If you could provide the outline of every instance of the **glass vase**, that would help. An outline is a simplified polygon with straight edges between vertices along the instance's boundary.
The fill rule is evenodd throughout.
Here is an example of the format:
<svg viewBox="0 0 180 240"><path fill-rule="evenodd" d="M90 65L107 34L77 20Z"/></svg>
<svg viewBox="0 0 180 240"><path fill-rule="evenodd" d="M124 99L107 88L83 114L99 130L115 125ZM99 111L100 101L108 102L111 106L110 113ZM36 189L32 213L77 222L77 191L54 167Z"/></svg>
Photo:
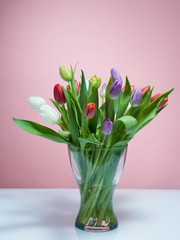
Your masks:
<svg viewBox="0 0 180 240"><path fill-rule="evenodd" d="M126 146L118 147L104 148L96 146L89 148L81 148L72 146L68 146L68 149L71 166L76 180L80 190L81 199L81 203L78 215L76 219L75 225L80 229L87 231L108 231L117 228L118 224L116 216L113 209L113 194L119 180L124 167L127 151L127 144Z"/></svg>

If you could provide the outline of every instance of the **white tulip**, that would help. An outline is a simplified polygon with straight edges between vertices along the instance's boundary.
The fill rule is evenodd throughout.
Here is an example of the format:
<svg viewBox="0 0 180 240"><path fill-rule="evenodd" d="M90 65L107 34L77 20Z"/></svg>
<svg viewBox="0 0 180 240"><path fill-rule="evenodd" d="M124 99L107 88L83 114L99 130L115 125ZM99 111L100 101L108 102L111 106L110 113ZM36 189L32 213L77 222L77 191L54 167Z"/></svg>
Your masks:
<svg viewBox="0 0 180 240"><path fill-rule="evenodd" d="M42 98L38 96L31 96L33 97L29 97L28 101L30 106L31 106L32 109L38 111L40 107L41 106L46 104L46 101Z"/></svg>
<svg viewBox="0 0 180 240"><path fill-rule="evenodd" d="M41 117L43 120L45 122L51 125L57 124L60 119L60 116L58 112L50 106L46 104L41 106L40 107L38 112Z"/></svg>
<svg viewBox="0 0 180 240"><path fill-rule="evenodd" d="M105 98L106 92L106 84L105 82L102 86L100 93L101 98Z"/></svg>
<svg viewBox="0 0 180 240"><path fill-rule="evenodd" d="M85 80L87 90L88 92L89 86L89 80Z"/></svg>

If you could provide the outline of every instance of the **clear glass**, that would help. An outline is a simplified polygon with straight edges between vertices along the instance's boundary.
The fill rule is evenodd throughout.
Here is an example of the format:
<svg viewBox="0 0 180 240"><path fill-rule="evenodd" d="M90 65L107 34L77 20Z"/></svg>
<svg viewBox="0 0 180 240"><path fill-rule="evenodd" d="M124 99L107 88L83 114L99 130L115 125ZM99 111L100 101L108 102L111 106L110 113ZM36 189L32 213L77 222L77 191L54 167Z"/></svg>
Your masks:
<svg viewBox="0 0 180 240"><path fill-rule="evenodd" d="M76 219L75 225L79 228L86 231L108 231L117 228L118 224L117 219L114 213L113 206L113 194L119 180L124 167L127 151L127 145L121 147L103 148L95 146L90 148L81 148L72 146L68 146L68 149L71 166L76 180L80 190L81 198L81 203L78 215Z"/></svg>

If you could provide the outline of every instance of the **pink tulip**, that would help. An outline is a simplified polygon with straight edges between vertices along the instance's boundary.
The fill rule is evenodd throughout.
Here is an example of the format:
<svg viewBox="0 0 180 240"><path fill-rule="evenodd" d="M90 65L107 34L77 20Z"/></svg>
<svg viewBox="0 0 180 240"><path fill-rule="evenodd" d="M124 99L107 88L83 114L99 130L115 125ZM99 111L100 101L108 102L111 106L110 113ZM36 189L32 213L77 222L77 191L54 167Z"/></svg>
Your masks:
<svg viewBox="0 0 180 240"><path fill-rule="evenodd" d="M77 81L78 80L75 80L76 87L76 91L78 95L79 89L79 85ZM68 86L66 87L70 89L70 85L66 85Z"/></svg>

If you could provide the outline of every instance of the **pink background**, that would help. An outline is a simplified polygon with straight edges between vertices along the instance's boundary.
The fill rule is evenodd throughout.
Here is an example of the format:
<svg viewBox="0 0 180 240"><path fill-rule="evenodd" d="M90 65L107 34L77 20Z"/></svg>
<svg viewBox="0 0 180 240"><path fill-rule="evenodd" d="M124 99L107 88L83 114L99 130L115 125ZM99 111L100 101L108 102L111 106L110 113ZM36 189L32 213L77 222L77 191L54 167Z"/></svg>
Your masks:
<svg viewBox="0 0 180 240"><path fill-rule="evenodd" d="M0 89L1 129L0 188L28 187L45 187L49 188L62 187L77 187L70 165L66 145L52 142L23 132L13 123L12 117L27 119L38 122L45 125L37 113L30 108L27 101L29 96L43 96L50 105L49 98L53 97L52 93L53 87L58 82L65 85L59 77L58 70L60 64L66 65L79 63L75 79L79 80L80 69L84 69L86 78L96 74L102 77L103 82L108 82L111 67L118 68L123 78L127 75L131 83L141 87L148 85L155 86L154 93L164 92L175 86L175 91L170 95L168 107L150 124L135 136L129 145L126 166L118 186L122 188L162 188L173 189L180 188L180 172L179 121L180 117L179 110L180 73L179 69L180 65L180 1L164 0L143 1L135 0L87 1L83 0L69 1L60 1L30 0L14 1L0 0L0 57L0 73L1 85Z"/></svg>

